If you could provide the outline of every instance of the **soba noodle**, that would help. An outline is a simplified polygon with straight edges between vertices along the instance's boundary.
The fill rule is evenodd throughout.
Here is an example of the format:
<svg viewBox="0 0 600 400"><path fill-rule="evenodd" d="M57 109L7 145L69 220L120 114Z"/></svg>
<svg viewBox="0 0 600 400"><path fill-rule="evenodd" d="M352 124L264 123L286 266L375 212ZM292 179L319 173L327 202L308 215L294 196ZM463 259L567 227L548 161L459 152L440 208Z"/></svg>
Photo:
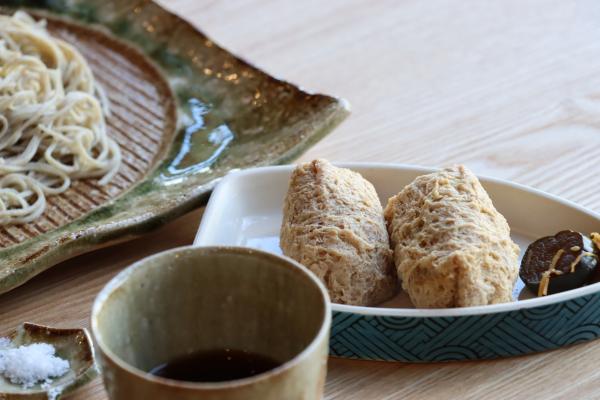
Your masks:
<svg viewBox="0 0 600 400"><path fill-rule="evenodd" d="M106 97L95 83L93 75L85 59L74 47L59 39L51 37L45 26L45 21L36 21L24 12L17 12L11 16L0 15L0 225L27 223L41 216L46 207L46 196L64 192L70 187L72 179L98 178L101 185L108 183L118 171L122 159L118 144L107 135L104 116L108 111Z"/></svg>

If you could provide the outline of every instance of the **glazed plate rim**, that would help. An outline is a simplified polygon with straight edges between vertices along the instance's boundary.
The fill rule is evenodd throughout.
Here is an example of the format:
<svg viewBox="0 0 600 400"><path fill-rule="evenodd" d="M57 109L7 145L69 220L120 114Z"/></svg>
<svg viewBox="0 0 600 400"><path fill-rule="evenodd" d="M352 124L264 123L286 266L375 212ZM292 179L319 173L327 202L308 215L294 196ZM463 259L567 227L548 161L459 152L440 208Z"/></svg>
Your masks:
<svg viewBox="0 0 600 400"><path fill-rule="evenodd" d="M562 303L573 299L600 292L600 282L583 287L547 296L504 303L480 306L452 308L418 309L356 306L332 303L332 311L382 317L432 318L437 317L457 317L500 313L540 307ZM219 182L214 190L206 207L196 236L193 245L198 246L204 246L202 238L211 225L212 213L219 208L220 199L226 188L241 177L252 175L266 175L292 171L295 165L256 167L242 170L232 170ZM535 188L503 179L476 174L481 181L508 187L533 194L586 214L592 219L600 221L600 214L586 208L571 201ZM430 173L440 169L437 168L398 163L360 162L334 162L333 165L358 171L368 169L372 170L403 171L416 172L420 174Z"/></svg>
<svg viewBox="0 0 600 400"><path fill-rule="evenodd" d="M160 147L153 158L122 191L46 229L31 229L19 236L15 243L0 248L0 295L19 287L37 275L63 261L99 248L138 237L165 224L170 221L205 204L217 180L234 168L287 163L320 140L346 118L350 110L348 102L339 98L308 91L295 84L277 78L221 46L188 21L152 1L124 0L72 0L68 1L0 0L0 12L5 13L24 6L37 16L59 21L74 38L99 34L97 41L110 44L127 70L131 70L133 54L159 74L160 85L166 85L174 103L176 115L168 129L151 128L157 131L154 137ZM134 127L144 119L135 113L117 122L118 128L133 146L146 142ZM194 120L192 99L207 106L201 122ZM214 143L207 139L211 132L222 127L232 130ZM251 103L257 87L262 92L262 101ZM113 59L101 51L95 63ZM151 19L155 21L156 29L148 30L144 23ZM238 76L235 82L223 79L225 72ZM123 99L122 107L130 114L129 99ZM210 65L210 75L203 69ZM135 86L126 85L131 92Z"/></svg>

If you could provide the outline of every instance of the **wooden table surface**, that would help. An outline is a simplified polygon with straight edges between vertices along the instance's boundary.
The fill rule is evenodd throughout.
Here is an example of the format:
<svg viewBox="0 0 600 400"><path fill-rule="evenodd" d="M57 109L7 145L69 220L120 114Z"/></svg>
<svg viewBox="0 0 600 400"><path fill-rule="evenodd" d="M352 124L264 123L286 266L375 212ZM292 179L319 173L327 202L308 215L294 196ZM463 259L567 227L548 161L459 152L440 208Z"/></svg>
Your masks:
<svg viewBox="0 0 600 400"><path fill-rule="evenodd" d="M313 90L348 98L353 107L353 115L334 132L307 152L301 160L323 157L337 161L399 162L438 166L461 162L479 173L515 180L565 197L600 212L600 38L600 4L595 0L570 2L545 0L450 1L390 0L284 1L266 0L212 1L172 0L166 5L190 19L218 42L271 73ZM495 361L422 365L330 359L325 399L469 399L492 398L563 399L600 398L597 384L600 379L600 341L541 354ZM116 273L135 260L164 249L191 243L202 213L200 209L143 238L70 260L39 276L27 284L0 298L0 334L25 321L61 326L88 326L91 302L100 288ZM96 400L107 399L99 378L71 398Z"/></svg>

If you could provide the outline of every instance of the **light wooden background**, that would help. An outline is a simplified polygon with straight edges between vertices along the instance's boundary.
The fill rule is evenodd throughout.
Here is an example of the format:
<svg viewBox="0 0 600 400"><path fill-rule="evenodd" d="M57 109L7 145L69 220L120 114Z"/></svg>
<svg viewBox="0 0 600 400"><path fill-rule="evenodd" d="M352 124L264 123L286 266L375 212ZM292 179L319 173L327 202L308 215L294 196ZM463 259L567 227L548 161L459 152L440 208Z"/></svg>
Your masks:
<svg viewBox="0 0 600 400"><path fill-rule="evenodd" d="M303 1L250 0L226 1L165 0L165 5L192 20L218 42L275 75L309 88L347 98L353 105L353 115L332 134L301 157L305 160L321 156L337 161L370 161L411 163L440 166L461 161L479 173L513 180L547 190L600 212L600 1L475 0ZM537 355L495 361L427 365L331 360L326 389L327 400L398 399L477 399L488 398L565 399L600 398L600 341ZM9 294L0 296L0 331L6 331L25 320L59 326L87 326L91 302L100 287L118 271L133 261L160 250L191 243L201 215L199 210L140 240L105 249L64 263ZM98 400L107 398L98 379L72 398Z"/></svg>

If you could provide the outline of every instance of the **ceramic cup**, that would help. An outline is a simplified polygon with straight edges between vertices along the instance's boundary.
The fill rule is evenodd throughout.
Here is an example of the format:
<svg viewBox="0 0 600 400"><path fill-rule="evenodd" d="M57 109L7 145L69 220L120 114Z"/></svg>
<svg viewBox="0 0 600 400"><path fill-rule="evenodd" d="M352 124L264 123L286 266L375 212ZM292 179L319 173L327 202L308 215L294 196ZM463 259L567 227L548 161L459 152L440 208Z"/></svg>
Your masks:
<svg viewBox="0 0 600 400"><path fill-rule="evenodd" d="M160 253L133 264L110 281L97 296L92 311L92 332L96 342L104 383L110 398L116 400L185 400L192 399L215 400L301 400L321 399L325 380L331 313L329 299L324 285L303 266L289 259L253 249L229 247L185 247ZM268 356L283 363L279 367L252 377L224 382L198 383L173 380L151 375L147 371L161 364L191 353L224 348L233 348Z"/></svg>

